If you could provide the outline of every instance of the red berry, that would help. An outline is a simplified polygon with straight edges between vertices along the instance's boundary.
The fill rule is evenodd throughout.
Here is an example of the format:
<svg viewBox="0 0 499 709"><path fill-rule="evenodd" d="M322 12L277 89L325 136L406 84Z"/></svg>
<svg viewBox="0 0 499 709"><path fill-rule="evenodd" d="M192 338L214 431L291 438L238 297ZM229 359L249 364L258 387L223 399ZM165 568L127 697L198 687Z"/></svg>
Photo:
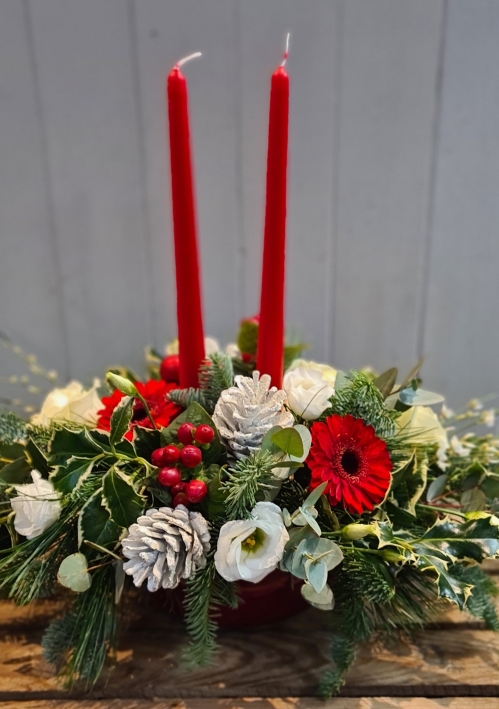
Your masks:
<svg viewBox="0 0 499 709"><path fill-rule="evenodd" d="M180 453L179 449L174 445L170 445L165 447L157 449L152 453L151 460L152 464L157 467L163 467L168 466L174 464L178 461Z"/></svg>
<svg viewBox="0 0 499 709"><path fill-rule="evenodd" d="M194 435L195 441L201 444L209 444L213 439L215 434L213 428L207 424L202 424L196 428Z"/></svg>
<svg viewBox="0 0 499 709"><path fill-rule="evenodd" d="M181 504L185 506L189 506L189 501L186 494L182 492L180 492L174 497L173 502L173 506L176 507Z"/></svg>
<svg viewBox="0 0 499 709"><path fill-rule="evenodd" d="M186 422L181 425L178 430L177 435L179 441L185 445L191 444L193 440L193 433L196 427L190 422Z"/></svg>
<svg viewBox="0 0 499 709"><path fill-rule="evenodd" d="M187 485L187 483L182 481L177 484L173 485L171 488L171 493L174 498L180 493L185 493Z"/></svg>
<svg viewBox="0 0 499 709"><path fill-rule="evenodd" d="M161 485L166 487L170 487L179 483L181 479L181 475L180 471L176 468L171 468L165 467L160 470L158 476L158 481Z"/></svg>
<svg viewBox="0 0 499 709"><path fill-rule="evenodd" d="M161 363L160 368L160 375L163 380L168 383L171 382L175 383L179 383L180 377L180 368L179 355L169 355L164 358Z"/></svg>
<svg viewBox="0 0 499 709"><path fill-rule="evenodd" d="M194 479L189 481L187 485L186 494L189 501L193 503L197 503L201 501L207 494L208 490L206 483L202 480Z"/></svg>
<svg viewBox="0 0 499 709"><path fill-rule="evenodd" d="M181 450L180 455L180 460L183 465L188 468L194 468L199 465L202 461L202 454L199 448L195 446L191 445L187 445Z"/></svg>

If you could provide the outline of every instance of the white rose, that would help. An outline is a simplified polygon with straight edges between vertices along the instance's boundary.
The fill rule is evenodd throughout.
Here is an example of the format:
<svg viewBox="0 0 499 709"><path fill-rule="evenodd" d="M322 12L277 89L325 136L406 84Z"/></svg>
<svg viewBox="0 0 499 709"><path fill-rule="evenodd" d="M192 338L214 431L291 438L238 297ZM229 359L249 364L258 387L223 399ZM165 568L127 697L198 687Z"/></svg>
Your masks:
<svg viewBox="0 0 499 709"><path fill-rule="evenodd" d="M41 475L36 469L31 472L33 483L13 486L19 495L11 500L11 505L15 514L14 525L17 532L29 539L36 537L57 521L61 512L61 505L53 485L50 481L43 479Z"/></svg>
<svg viewBox="0 0 499 709"><path fill-rule="evenodd" d="M283 384L283 388L286 392L288 405L295 414L306 420L313 420L319 417L329 406L329 399L334 393L334 389L329 380L325 378L322 372L312 368L299 367L287 371L284 377Z"/></svg>
<svg viewBox="0 0 499 709"><path fill-rule="evenodd" d="M70 382L65 388L58 388L51 391L44 401L40 412L32 417L32 423L36 425L49 426L52 421L67 421L91 426L97 423L97 412L103 407L96 390L99 385L99 381L95 379L92 388L85 390L80 382L74 381Z"/></svg>
<svg viewBox="0 0 499 709"><path fill-rule="evenodd" d="M415 406L402 413L396 421L397 428L401 434L409 436L409 443L415 443L428 444L435 443L438 445L437 454L439 466L443 469L445 469L447 461L446 451L449 447L448 436L437 415L430 407L424 406Z"/></svg>
<svg viewBox="0 0 499 709"><path fill-rule="evenodd" d="M272 502L258 502L253 509L251 519L231 521L224 524L220 531L215 558L215 565L218 572L223 578L230 582L241 580L257 583L275 570L283 555L285 545L289 538L288 533L284 524L280 508Z"/></svg>
<svg viewBox="0 0 499 709"><path fill-rule="evenodd" d="M328 365L302 359L295 359L287 370L288 372L299 368L319 372L322 376L330 385L334 387L337 373L337 370Z"/></svg>

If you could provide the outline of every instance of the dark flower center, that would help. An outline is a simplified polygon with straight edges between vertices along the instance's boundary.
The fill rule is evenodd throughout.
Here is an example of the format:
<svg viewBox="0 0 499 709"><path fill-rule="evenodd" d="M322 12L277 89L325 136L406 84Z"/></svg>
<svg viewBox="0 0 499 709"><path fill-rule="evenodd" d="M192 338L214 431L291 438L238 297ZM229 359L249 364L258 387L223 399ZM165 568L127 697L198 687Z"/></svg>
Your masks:
<svg viewBox="0 0 499 709"><path fill-rule="evenodd" d="M358 472L360 463L359 458L355 452L350 450L346 450L342 455L341 460L341 465L343 469L347 474L352 475L356 475Z"/></svg>

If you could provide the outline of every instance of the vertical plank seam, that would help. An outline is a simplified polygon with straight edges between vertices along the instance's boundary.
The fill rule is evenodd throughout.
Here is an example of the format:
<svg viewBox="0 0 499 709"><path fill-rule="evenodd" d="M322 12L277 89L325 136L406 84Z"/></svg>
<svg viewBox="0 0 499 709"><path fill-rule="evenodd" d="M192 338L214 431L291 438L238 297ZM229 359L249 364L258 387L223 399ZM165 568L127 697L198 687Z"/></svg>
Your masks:
<svg viewBox="0 0 499 709"><path fill-rule="evenodd" d="M64 294L64 277L60 254L53 183L50 167L48 140L45 117L41 95L40 75L37 68L34 32L30 4L30 0L22 0L23 15L28 47L28 58L33 85L35 109L38 126L38 139L40 143L41 162L43 181L44 198L46 204L50 243L51 257L55 267L56 279L54 286L60 327L62 338L63 370L62 375L65 381L69 381L71 374L71 368L69 339L68 316Z"/></svg>
<svg viewBox="0 0 499 709"><path fill-rule="evenodd" d="M243 115L242 104L243 100L242 91L242 41L240 0L233 0L234 44L236 57L234 71L234 89L235 94L234 105L235 135L235 181L236 219L238 232L236 236L236 246L235 250L236 256L235 271L237 275L236 292L236 305L238 318L249 316L248 307L246 300L246 282L245 273L246 251L244 221L243 168L243 142L242 129Z"/></svg>
<svg viewBox="0 0 499 709"><path fill-rule="evenodd" d="M144 343L157 345L158 336L157 327L158 319L155 312L153 259L152 251L152 233L148 207L147 184L147 161L145 145L145 135L142 111L142 93L140 79L137 28L135 6L135 0L127 0L127 16L129 33L132 90L136 116L139 189L140 210L142 221L142 234L145 247L144 249L143 266L145 279L144 288L144 293L146 309L146 332L150 343Z"/></svg>
<svg viewBox="0 0 499 709"><path fill-rule="evenodd" d="M436 196L435 191L436 187L441 129L442 100L445 63L446 36L448 13L448 0L443 0L437 67L435 78L435 100L431 136L431 148L428 187L428 205L426 221L424 228L423 265L423 273L417 327L417 357L423 357L425 348L426 322L428 312L430 275L433 240L433 233L436 203Z"/></svg>
<svg viewBox="0 0 499 709"><path fill-rule="evenodd" d="M343 67L343 52L344 44L343 40L346 9L344 5L344 0L337 0L337 25L332 29L335 33L333 58L334 64L332 76L333 88L332 133L331 197L329 204L327 224L326 257L326 274L325 297L326 304L324 328L325 332L325 360L336 366L336 346L337 300L338 296L337 281L338 270L337 266L338 246L340 167L341 137L341 110Z"/></svg>

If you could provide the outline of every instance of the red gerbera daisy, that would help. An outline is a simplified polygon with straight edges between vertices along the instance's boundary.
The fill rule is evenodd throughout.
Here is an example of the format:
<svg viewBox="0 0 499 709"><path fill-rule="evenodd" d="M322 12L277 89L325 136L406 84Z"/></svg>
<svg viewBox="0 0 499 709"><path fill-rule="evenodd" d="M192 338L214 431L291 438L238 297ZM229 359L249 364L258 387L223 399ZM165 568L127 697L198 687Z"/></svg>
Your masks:
<svg viewBox="0 0 499 709"><path fill-rule="evenodd" d="M342 505L348 512L359 514L369 511L382 502L390 485L392 464L385 442L376 436L373 427L350 415L340 416L336 414L326 418L326 422L315 422L312 427L312 444L307 463L311 470L312 476L310 487L314 489L322 483L328 481L324 492L332 505Z"/></svg>
<svg viewBox="0 0 499 709"><path fill-rule="evenodd" d="M179 387L172 383L167 383L161 380L150 380L144 383L135 382L135 386L147 403L151 415L157 427L167 427L176 416L181 412L181 408L167 399L167 394L172 390ZM98 415L97 428L108 431L110 430L110 424L112 413L124 394L115 389L111 395L102 398L103 409L99 410ZM130 423L130 430L124 435L128 440L132 440L134 427L139 426L151 428L151 423L140 400L135 398L132 419Z"/></svg>

